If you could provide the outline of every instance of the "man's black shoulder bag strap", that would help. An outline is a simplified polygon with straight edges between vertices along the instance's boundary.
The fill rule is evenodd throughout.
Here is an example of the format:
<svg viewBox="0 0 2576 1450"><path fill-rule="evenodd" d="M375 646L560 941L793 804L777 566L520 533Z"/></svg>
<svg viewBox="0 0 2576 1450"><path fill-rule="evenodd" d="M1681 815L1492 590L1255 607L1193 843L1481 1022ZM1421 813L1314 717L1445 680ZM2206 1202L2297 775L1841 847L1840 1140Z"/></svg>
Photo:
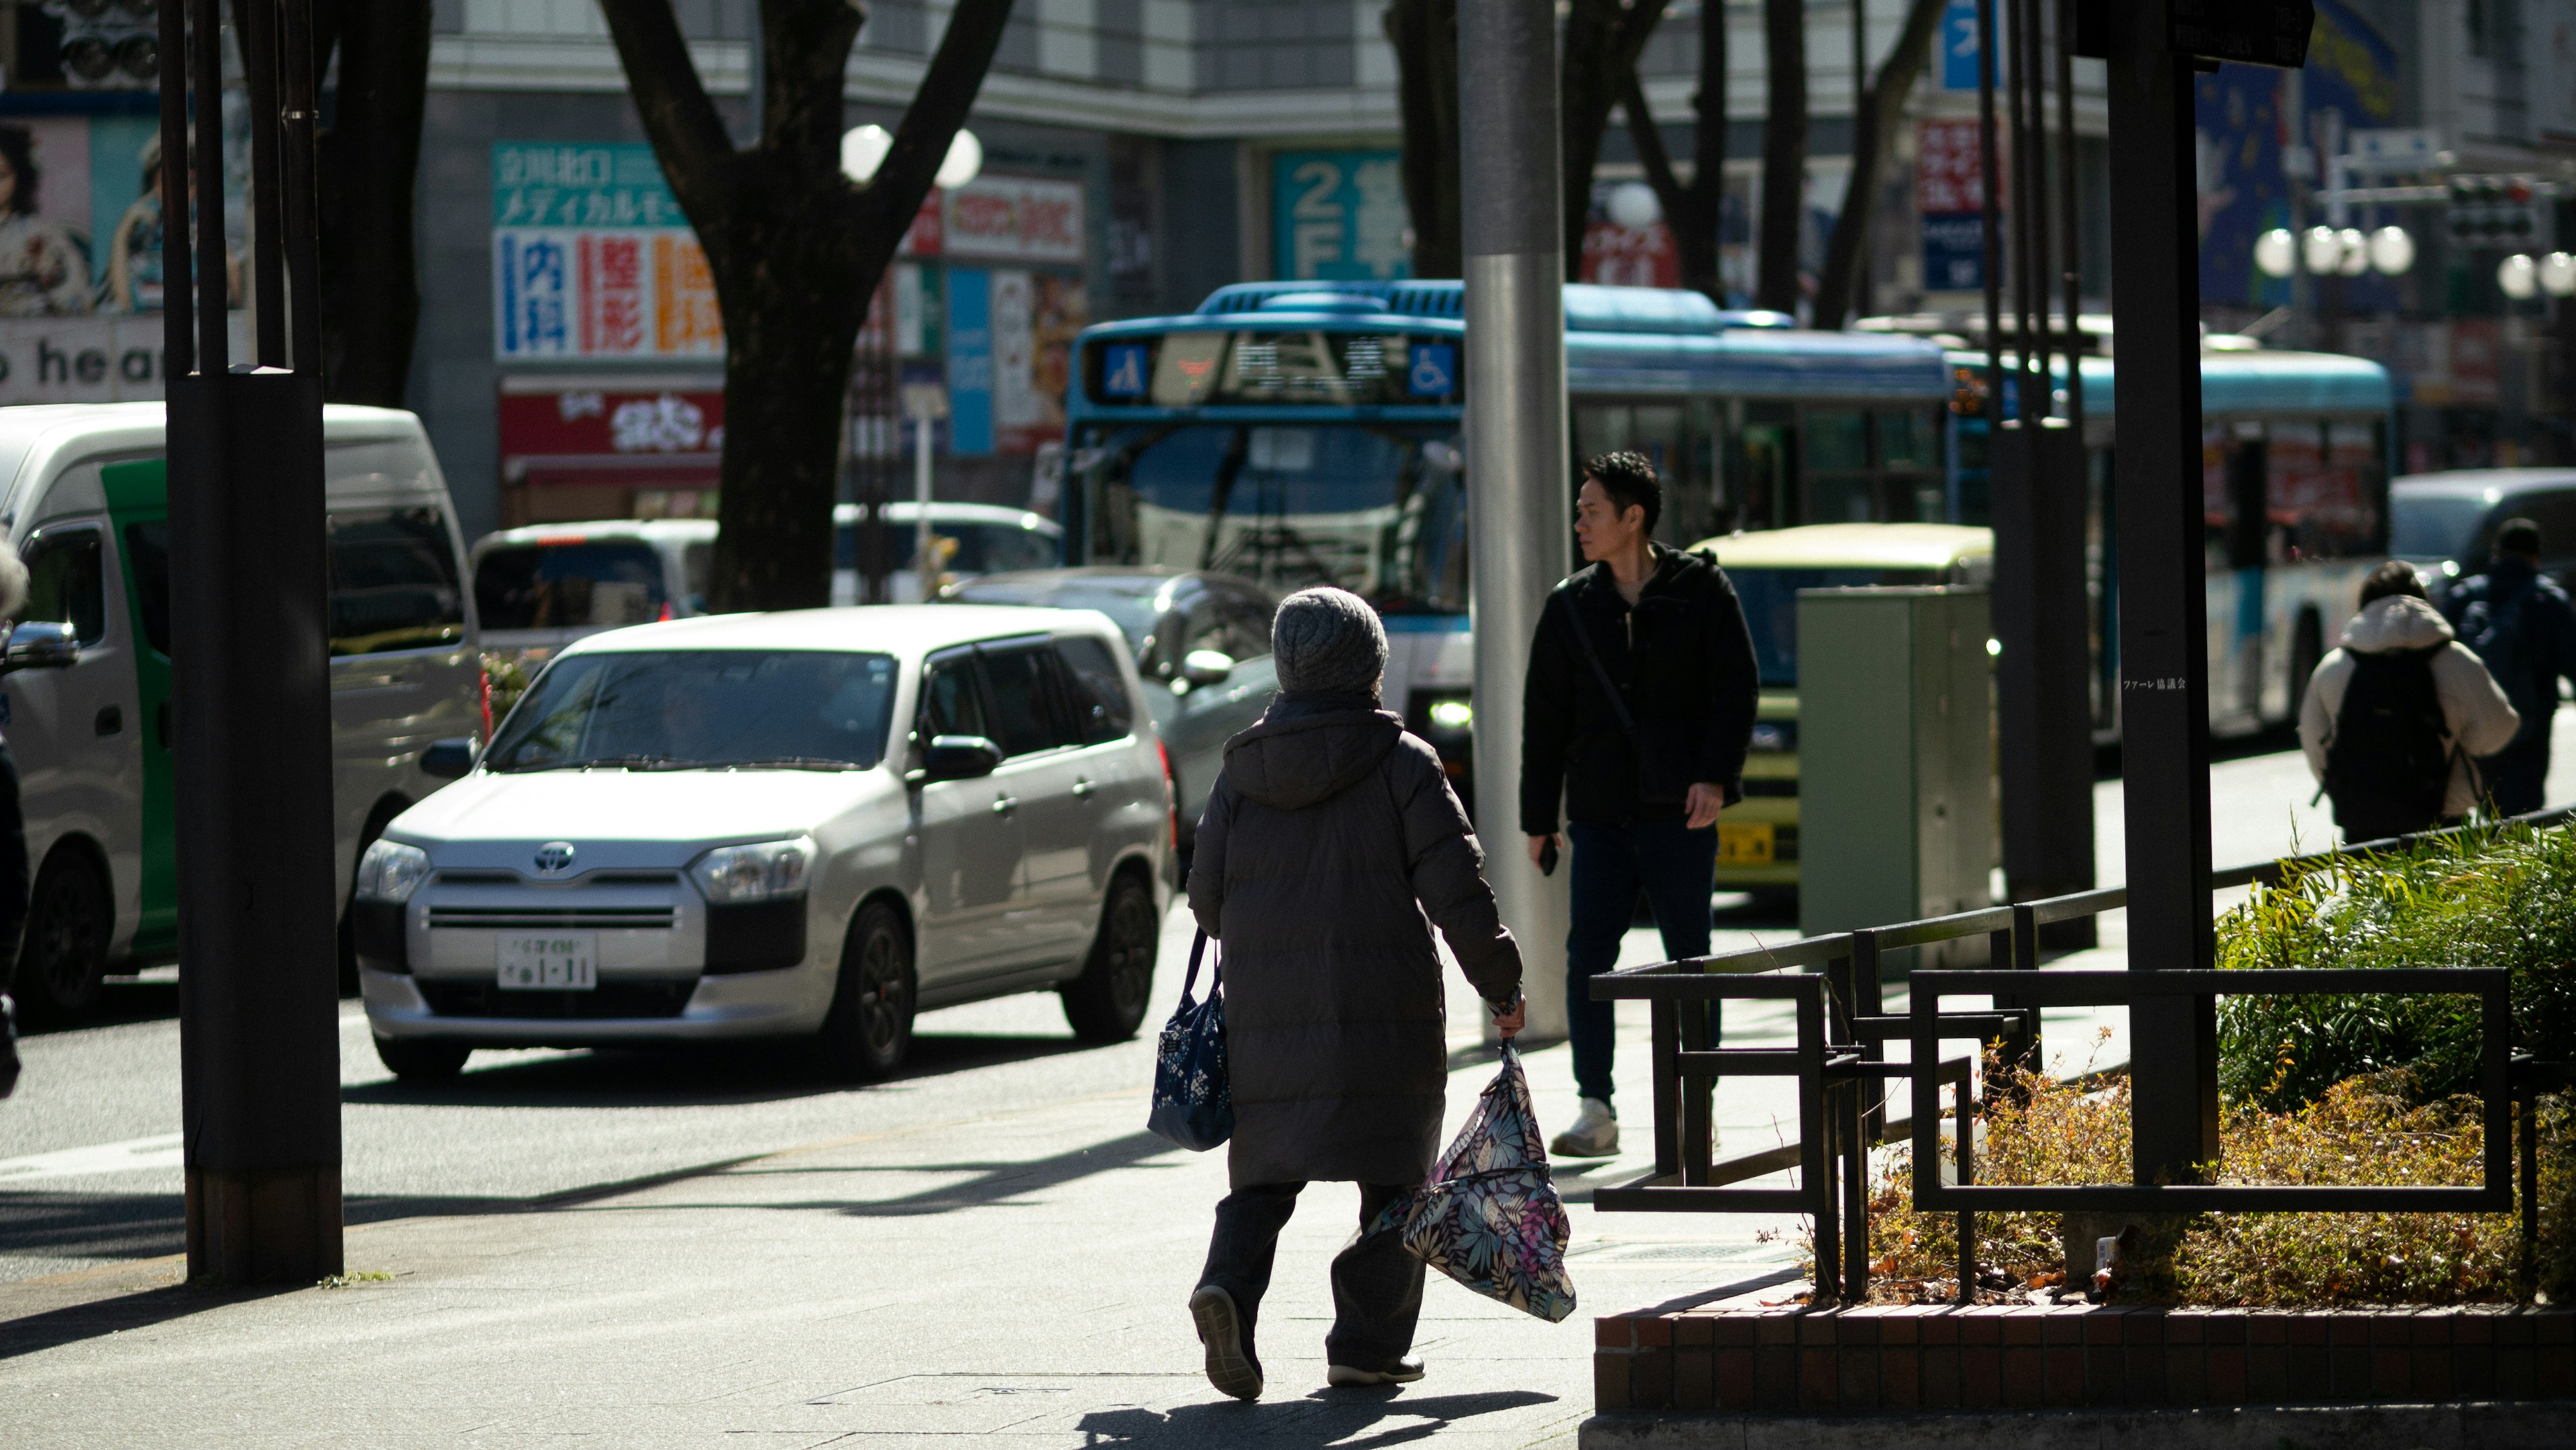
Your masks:
<svg viewBox="0 0 2576 1450"><path fill-rule="evenodd" d="M1623 729L1633 736L1635 732L1634 720L1619 690L1603 664L1574 604L1570 590L1560 590L1555 597L1563 601L1568 621L1580 649L1604 691L1611 710Z"/></svg>

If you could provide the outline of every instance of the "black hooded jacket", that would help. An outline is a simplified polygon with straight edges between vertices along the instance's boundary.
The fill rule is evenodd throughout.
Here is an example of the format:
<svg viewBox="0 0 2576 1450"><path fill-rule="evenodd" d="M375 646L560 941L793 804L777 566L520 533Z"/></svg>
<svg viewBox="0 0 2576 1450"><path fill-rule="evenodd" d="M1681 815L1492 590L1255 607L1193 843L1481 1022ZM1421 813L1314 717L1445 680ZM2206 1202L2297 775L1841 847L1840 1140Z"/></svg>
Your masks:
<svg viewBox="0 0 2576 1450"><path fill-rule="evenodd" d="M1730 804L1742 797L1741 776L1758 700L1758 670L1748 628L1734 588L1712 557L1655 547L1656 564L1633 611L1620 594L1606 562L1590 565L1569 577L1551 594L1535 634L1525 687L1520 812L1523 832L1542 836L1558 830L1560 796L1566 819L1599 826L1682 819L1689 784L1718 783ZM1604 671L1620 692L1635 728L1624 727L1600 682ZM1602 669L1596 673L1573 631L1578 619L1591 639Z"/></svg>

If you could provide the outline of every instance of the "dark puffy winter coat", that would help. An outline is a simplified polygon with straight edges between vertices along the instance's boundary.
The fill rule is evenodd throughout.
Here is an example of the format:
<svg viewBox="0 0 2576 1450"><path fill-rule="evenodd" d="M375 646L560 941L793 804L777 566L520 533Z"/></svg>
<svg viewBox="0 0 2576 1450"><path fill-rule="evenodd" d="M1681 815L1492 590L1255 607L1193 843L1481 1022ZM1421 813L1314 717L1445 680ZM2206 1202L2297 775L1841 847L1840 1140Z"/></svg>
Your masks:
<svg viewBox="0 0 2576 1450"><path fill-rule="evenodd" d="M1557 831L1560 795L1570 820L1597 825L1682 819L1688 785L1704 781L1721 786L1729 805L1742 797L1741 776L1758 703L1758 670L1741 604L1721 568L1708 556L1656 548L1658 563L1633 610L1619 593L1606 563L1590 565L1569 577L1551 594L1535 633L1525 687L1520 813L1524 833L1543 836ZM1635 724L1633 732L1621 723L1600 680L1604 671L1617 686ZM1592 641L1602 669L1596 673L1573 631L1578 619Z"/></svg>
<svg viewBox="0 0 2576 1450"><path fill-rule="evenodd" d="M1222 943L1228 1061L1235 1118L1228 1168L1235 1186L1317 1180L1409 1185L1427 1176L1439 1148L1447 1075L1444 990L1431 930L1436 922L1472 984L1490 1002L1511 1002L1519 994L1522 961L1481 873L1482 853L1434 750L1364 695L1281 696L1258 724L1232 739L1198 831L1188 896L1199 925Z"/></svg>
<svg viewBox="0 0 2576 1450"><path fill-rule="evenodd" d="M2561 676L2576 682L2576 613L2564 588L2523 559L2498 555L2482 573L2460 581L2446 595L2441 609L2463 642L2477 649L2479 633L2497 616L2510 614L2516 619L2496 657L2481 656L2521 719L2518 733L2505 749L2547 751Z"/></svg>

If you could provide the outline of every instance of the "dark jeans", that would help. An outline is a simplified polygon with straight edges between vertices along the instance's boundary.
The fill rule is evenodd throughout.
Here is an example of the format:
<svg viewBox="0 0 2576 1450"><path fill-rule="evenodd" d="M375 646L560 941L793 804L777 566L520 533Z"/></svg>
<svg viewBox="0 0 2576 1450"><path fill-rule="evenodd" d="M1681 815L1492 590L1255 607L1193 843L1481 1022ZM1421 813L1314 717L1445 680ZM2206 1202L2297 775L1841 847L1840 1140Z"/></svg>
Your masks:
<svg viewBox="0 0 2576 1450"><path fill-rule="evenodd" d="M2518 743L2495 755L2481 758L2476 762L2482 787L2499 815L2512 816L2542 809L2550 757L2550 737L2545 730L2527 743Z"/></svg>
<svg viewBox="0 0 2576 1450"><path fill-rule="evenodd" d="M1330 1271L1337 1319L1325 1342L1330 1364L1373 1371L1387 1371L1411 1349L1425 1282L1424 1262L1405 1250L1397 1232L1361 1236L1335 1256ZM1303 1182L1238 1187L1219 1203L1209 1254L1199 1282L1225 1289L1234 1302L1242 1329L1246 1354L1252 1354L1254 1321L1272 1272L1277 1236L1292 1214ZM1390 1201L1411 1190L1409 1185L1360 1184L1360 1220L1363 1230Z"/></svg>
<svg viewBox="0 0 2576 1450"><path fill-rule="evenodd" d="M1615 1045L1614 1004L1590 999L1589 978L1614 967L1641 886L1649 902L1668 960L1704 956L1709 951L1716 833L1713 827L1689 831L1679 820L1612 827L1578 823L1569 824L1571 923L1567 944L1567 1001L1575 1076L1581 1096L1611 1100ZM1710 1004L1711 1033L1718 1029L1718 1008Z"/></svg>

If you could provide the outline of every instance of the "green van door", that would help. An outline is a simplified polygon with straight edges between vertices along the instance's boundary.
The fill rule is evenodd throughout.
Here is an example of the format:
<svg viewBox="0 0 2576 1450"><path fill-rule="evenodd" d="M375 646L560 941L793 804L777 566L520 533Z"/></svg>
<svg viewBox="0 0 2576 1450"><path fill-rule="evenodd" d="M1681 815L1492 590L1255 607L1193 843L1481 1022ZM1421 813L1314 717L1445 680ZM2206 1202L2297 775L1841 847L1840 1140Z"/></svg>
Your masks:
<svg viewBox="0 0 2576 1450"><path fill-rule="evenodd" d="M166 460L155 458L108 464L101 475L126 590L128 618L134 622L138 706L145 727L133 734L142 753L140 915L130 951L139 956L173 952L177 949L175 869L174 745L172 716Z"/></svg>

